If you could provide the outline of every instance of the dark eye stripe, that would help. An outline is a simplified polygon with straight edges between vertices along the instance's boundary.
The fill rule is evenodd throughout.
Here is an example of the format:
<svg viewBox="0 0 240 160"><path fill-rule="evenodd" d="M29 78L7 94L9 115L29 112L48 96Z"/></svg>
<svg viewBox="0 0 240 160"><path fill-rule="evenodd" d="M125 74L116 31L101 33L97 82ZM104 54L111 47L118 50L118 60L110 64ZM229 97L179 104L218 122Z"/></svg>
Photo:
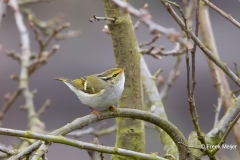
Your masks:
<svg viewBox="0 0 240 160"><path fill-rule="evenodd" d="M115 77L119 74L117 73L112 76Z"/></svg>

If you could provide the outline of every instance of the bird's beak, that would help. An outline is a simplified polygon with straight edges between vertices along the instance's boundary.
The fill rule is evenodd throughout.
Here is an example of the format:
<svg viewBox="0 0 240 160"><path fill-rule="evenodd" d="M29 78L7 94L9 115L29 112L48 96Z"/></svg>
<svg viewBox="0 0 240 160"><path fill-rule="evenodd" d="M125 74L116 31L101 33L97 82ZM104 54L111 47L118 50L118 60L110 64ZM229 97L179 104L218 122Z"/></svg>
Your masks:
<svg viewBox="0 0 240 160"><path fill-rule="evenodd" d="M127 66L123 67L120 73L123 73L127 67L125 67Z"/></svg>

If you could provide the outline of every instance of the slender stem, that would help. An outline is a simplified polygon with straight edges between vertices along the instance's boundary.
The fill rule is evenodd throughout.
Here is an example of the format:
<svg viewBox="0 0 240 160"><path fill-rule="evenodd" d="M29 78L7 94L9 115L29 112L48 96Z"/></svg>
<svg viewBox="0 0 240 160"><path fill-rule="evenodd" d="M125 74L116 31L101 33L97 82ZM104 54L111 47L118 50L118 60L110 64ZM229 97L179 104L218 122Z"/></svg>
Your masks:
<svg viewBox="0 0 240 160"><path fill-rule="evenodd" d="M4 128L0 128L0 134L8 136L22 137L27 138L36 139L48 142L48 143L52 143L52 142L56 143L63 144L79 148L79 149L92 150L101 152L106 153L120 155L134 158L146 160L167 160L167 159L156 156L154 156L138 152L136 152L119 148L113 147L108 147L106 146L93 144L75 140L72 139L59 136L47 135L37 133L26 131L17 130Z"/></svg>
<svg viewBox="0 0 240 160"><path fill-rule="evenodd" d="M190 160L194 159L193 154L192 156L191 152L188 147L179 144L179 142L186 144L187 144L187 142L180 130L168 121L154 114L148 112L135 109L117 108L118 113L107 111L105 111L101 112L101 115L100 120L96 115L92 114L79 118L76 119L72 122L52 132L51 135L65 135L77 129L80 129L92 123L106 119L110 118L121 117L126 117L136 119L140 119L151 123L159 127L167 133L172 139L178 148L180 160ZM26 153L24 154L29 153L28 149L31 150L37 149L35 148L40 146L38 145L42 142L41 141L37 141L28 148L20 152L19 154ZM18 154L15 157L19 158ZM37 145L35 146L32 145Z"/></svg>
<svg viewBox="0 0 240 160"><path fill-rule="evenodd" d="M237 27L240 28L240 23L236 20L229 14L226 13L222 10L216 6L212 3L211 4L210 0L201 0L208 5L210 7L221 15L228 20Z"/></svg>
<svg viewBox="0 0 240 160"><path fill-rule="evenodd" d="M233 83L234 81L236 85L240 86L240 79L227 67L226 63L222 62L221 60L216 58L206 46L199 40L191 30L187 29L186 32L188 32L190 35L190 37L197 45L210 60L214 63L220 68L224 71L223 72L229 76L229 78L233 80ZM161 0L164 5L168 11L180 26L184 31L185 26L181 19L172 8L169 3L165 2L165 0Z"/></svg>
<svg viewBox="0 0 240 160"><path fill-rule="evenodd" d="M195 61L195 57L197 45L195 42L193 48L191 52L192 56L192 84L191 97L195 96L194 95L194 92L196 84L196 76ZM197 0L196 11L196 26L195 33L196 37L198 37L199 23L199 10L200 0Z"/></svg>

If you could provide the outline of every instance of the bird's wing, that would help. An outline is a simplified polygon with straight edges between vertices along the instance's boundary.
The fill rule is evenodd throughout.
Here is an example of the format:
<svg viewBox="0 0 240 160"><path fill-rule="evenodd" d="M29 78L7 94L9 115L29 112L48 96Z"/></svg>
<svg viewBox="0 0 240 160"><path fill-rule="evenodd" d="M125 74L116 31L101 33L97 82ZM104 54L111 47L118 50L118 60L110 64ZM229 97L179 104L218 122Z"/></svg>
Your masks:
<svg viewBox="0 0 240 160"><path fill-rule="evenodd" d="M80 77L82 78L78 78L70 81L68 83L72 84L75 88L82 91L86 93L93 94L95 94L100 93L103 88L101 82L96 81L98 82L92 80L92 78L86 77Z"/></svg>

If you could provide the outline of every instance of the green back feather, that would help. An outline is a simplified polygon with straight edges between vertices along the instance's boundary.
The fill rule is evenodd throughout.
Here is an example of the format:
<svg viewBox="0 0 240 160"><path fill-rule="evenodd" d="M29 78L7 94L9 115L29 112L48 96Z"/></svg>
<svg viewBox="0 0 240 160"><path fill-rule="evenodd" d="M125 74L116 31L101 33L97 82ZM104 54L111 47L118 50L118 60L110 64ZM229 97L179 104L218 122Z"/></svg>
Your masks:
<svg viewBox="0 0 240 160"><path fill-rule="evenodd" d="M67 83L69 83L75 87L77 89L82 91L86 93L92 94L96 94L100 92L103 88L102 84L100 84L102 83L97 81L97 83L94 79L94 82L92 77L80 77L82 78L73 79L75 80L71 80ZM84 84L86 81L87 79L87 83L85 88L84 89Z"/></svg>

